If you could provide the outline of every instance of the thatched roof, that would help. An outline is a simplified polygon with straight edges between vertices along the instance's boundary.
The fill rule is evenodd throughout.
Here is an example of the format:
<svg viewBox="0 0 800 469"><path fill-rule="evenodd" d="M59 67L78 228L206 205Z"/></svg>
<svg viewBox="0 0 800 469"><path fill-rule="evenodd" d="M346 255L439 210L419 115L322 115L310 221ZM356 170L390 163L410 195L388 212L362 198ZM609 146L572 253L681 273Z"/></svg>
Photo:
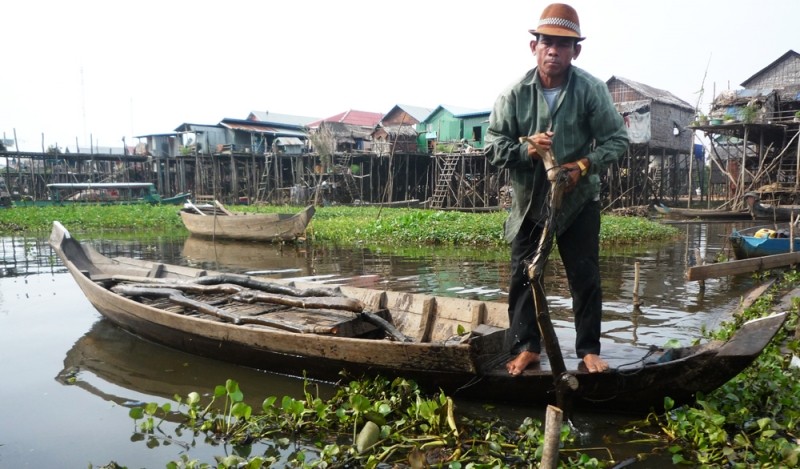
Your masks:
<svg viewBox="0 0 800 469"><path fill-rule="evenodd" d="M606 82L607 84L613 80L617 80L631 88L645 97L654 100L652 101L663 103L693 111L694 107L671 93L667 91L659 89L619 76L613 76Z"/></svg>

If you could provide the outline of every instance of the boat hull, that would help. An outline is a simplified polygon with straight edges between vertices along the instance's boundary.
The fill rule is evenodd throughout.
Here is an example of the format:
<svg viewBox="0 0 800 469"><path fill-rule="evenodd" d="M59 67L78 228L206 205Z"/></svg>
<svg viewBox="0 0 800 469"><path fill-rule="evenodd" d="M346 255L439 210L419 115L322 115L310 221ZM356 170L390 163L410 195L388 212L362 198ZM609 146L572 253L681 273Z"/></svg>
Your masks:
<svg viewBox="0 0 800 469"><path fill-rule="evenodd" d="M695 220L718 221L723 221L744 220L752 218L750 212L746 211L738 211L714 209L696 209L669 207L662 205L653 205L653 209L662 217L671 220L679 220L688 221Z"/></svg>
<svg viewBox="0 0 800 469"><path fill-rule="evenodd" d="M210 215L203 215L183 210L180 213L184 225L191 234L208 238L213 238L268 242L293 240L304 236L307 226L314 214L315 210L313 206L309 206L297 214L240 214L226 215L222 214Z"/></svg>
<svg viewBox="0 0 800 469"><path fill-rule="evenodd" d="M800 238L795 237L793 242L787 237L777 237L773 238L766 236L756 236L756 233L762 230L782 231L789 232L788 225L768 226L763 226L753 227L741 230L734 230L729 238L735 259L740 260L768 256L778 254L785 254L791 251L796 252L800 252Z"/></svg>
<svg viewBox="0 0 800 469"><path fill-rule="evenodd" d="M142 338L183 351L272 372L327 381L340 380L342 371L355 378L364 375L404 376L432 391L441 389L457 397L535 405L551 404L556 401L555 381L545 354L541 364L513 378L505 371L504 326L507 319L507 304L342 286L341 293L366 305L365 311L381 312L408 341L370 335L342 336L332 328L323 333L298 333L257 323L237 323L219 319L188 308L116 293L110 286L132 281L192 285L219 273L126 258L108 258L71 238L66 230L56 221L49 241L91 304L105 317L118 326ZM729 341L654 352L647 347L634 352L651 358L648 364L632 366L630 346L603 348L613 368L605 373L587 373L578 358L565 359L568 371L580 385L569 396L574 405L596 410L640 413L661 409L666 395L679 403L692 401L696 393L715 390L751 363L785 320L785 313L747 324ZM306 314L315 317L314 327L338 313L325 309ZM363 315L358 314L345 322L358 322ZM294 285L298 288L316 288L320 285ZM260 316L280 317L280 311ZM239 301L237 308L251 307Z"/></svg>

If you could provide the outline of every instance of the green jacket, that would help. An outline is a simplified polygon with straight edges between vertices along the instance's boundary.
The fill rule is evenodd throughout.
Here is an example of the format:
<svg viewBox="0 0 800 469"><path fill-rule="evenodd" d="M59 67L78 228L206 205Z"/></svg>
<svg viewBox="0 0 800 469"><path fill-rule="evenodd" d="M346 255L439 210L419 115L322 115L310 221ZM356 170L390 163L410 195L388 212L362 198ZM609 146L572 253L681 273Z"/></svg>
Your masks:
<svg viewBox="0 0 800 469"><path fill-rule="evenodd" d="M622 118L615 108L606 84L578 67L570 66L567 79L559 95L552 117L541 89L541 84L536 68L531 70L518 82L502 93L496 101L491 113L484 153L493 165L510 171L513 193L511 213L505 224L505 237L508 242L513 240L526 216L541 223L546 215L546 203L549 186L542 162L528 157L528 143L519 144L519 137L532 135L550 129L554 132L552 150L559 164L570 162L586 157L592 162L587 177L582 177L574 190L565 195L560 212L556 219L556 233L561 233L574 219L585 204L600 197L600 174L626 151L629 142L627 131Z"/></svg>

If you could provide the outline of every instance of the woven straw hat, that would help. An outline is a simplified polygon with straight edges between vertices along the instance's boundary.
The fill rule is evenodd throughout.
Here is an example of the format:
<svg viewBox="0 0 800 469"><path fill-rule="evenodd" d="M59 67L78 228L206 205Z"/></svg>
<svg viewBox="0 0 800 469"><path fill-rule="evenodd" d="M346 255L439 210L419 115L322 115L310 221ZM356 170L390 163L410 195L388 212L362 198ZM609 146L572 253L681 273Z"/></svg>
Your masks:
<svg viewBox="0 0 800 469"><path fill-rule="evenodd" d="M581 36L580 25L578 15L575 9L568 5L560 3L555 3L547 6L542 13L536 29L529 30L530 34L567 37L575 38L579 41L586 39Z"/></svg>

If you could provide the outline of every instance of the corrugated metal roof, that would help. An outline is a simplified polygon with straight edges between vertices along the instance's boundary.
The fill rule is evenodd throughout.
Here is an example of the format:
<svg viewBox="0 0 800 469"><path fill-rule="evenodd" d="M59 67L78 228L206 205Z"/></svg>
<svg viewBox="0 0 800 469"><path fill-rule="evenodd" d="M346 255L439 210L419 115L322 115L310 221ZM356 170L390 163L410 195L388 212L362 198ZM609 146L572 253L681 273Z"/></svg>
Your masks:
<svg viewBox="0 0 800 469"><path fill-rule="evenodd" d="M316 117L299 116L286 114L275 113L267 111L252 111L248 117L248 120L253 120L268 123L280 124L298 126L305 126L320 119Z"/></svg>
<svg viewBox="0 0 800 469"><path fill-rule="evenodd" d="M303 141L298 138L292 137L279 137L275 140L278 145L297 145L301 146L303 145Z"/></svg>
<svg viewBox="0 0 800 469"><path fill-rule="evenodd" d="M174 137L178 135L176 132L172 132L168 133L164 133L148 134L134 136L133 138L138 138L159 137Z"/></svg>
<svg viewBox="0 0 800 469"><path fill-rule="evenodd" d="M450 113L453 117L462 118L484 115L488 116L491 112L491 109L475 109L450 105L439 105L436 109L427 116L423 122L427 122L430 117L440 109L442 109Z"/></svg>
<svg viewBox="0 0 800 469"><path fill-rule="evenodd" d="M309 127L317 127L323 122L333 122L359 126L374 127L380 122L383 117L382 113L353 110L349 110L321 120L309 124Z"/></svg>
<svg viewBox="0 0 800 469"><path fill-rule="evenodd" d="M446 110L451 113L455 117L464 117L474 115L486 114L490 114L491 109L477 109L458 106L448 105L441 105L438 106Z"/></svg>
<svg viewBox="0 0 800 469"><path fill-rule="evenodd" d="M305 132L275 127L254 122L227 119L220 122L223 127L233 130L274 135L299 137L301 138L305 138L308 136L304 133Z"/></svg>
<svg viewBox="0 0 800 469"><path fill-rule="evenodd" d="M404 111L415 119L419 122L421 122L430 115L433 109L428 108L409 105L399 104L395 106Z"/></svg>
<svg viewBox="0 0 800 469"><path fill-rule="evenodd" d="M228 129L237 130L258 133L267 133L272 134L276 133L278 129L271 127L262 125L227 122L224 121L220 124Z"/></svg>
<svg viewBox="0 0 800 469"><path fill-rule="evenodd" d="M304 132L300 131L294 131L283 129L278 129L278 130L275 134L275 135L282 136L291 136L296 137L302 139L307 139L308 135Z"/></svg>
<svg viewBox="0 0 800 469"><path fill-rule="evenodd" d="M173 130L176 132L194 132L200 130L208 129L213 128L220 128L221 126L217 124L202 124L184 123Z"/></svg>

